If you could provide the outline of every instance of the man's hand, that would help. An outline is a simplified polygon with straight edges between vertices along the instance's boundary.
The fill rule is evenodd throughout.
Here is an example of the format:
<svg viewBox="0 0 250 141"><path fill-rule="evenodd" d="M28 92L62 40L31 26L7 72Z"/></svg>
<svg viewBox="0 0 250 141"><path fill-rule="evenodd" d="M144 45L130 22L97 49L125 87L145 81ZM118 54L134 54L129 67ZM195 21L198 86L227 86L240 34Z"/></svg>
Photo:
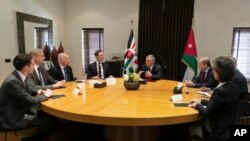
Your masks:
<svg viewBox="0 0 250 141"><path fill-rule="evenodd" d="M190 87L194 86L194 83L191 81L187 81L189 80L185 81L185 85L188 87Z"/></svg>
<svg viewBox="0 0 250 141"><path fill-rule="evenodd" d="M51 97L53 94L52 90L48 89L46 89L44 95L48 97Z"/></svg>
<svg viewBox="0 0 250 141"><path fill-rule="evenodd" d="M198 104L202 103L201 102L201 100L194 100L190 102L188 106L192 108L195 108L197 105Z"/></svg>
<svg viewBox="0 0 250 141"><path fill-rule="evenodd" d="M94 77L91 78L95 80L99 79L99 77L98 76L94 76Z"/></svg>
<svg viewBox="0 0 250 141"><path fill-rule="evenodd" d="M201 91L204 92L210 92L212 90L209 88L205 87L201 87Z"/></svg>
<svg viewBox="0 0 250 141"><path fill-rule="evenodd" d="M145 74L145 77L150 78L151 78L152 75L151 72L147 71Z"/></svg>
<svg viewBox="0 0 250 141"><path fill-rule="evenodd" d="M57 83L53 84L53 88L65 87L65 81L61 80L63 81L58 81Z"/></svg>

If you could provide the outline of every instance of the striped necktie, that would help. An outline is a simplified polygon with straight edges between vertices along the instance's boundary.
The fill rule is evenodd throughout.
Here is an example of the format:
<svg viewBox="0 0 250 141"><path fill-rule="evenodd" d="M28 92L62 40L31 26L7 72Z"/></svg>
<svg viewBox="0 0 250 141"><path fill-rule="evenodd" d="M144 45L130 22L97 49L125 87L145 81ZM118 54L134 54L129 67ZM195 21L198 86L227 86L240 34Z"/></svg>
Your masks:
<svg viewBox="0 0 250 141"><path fill-rule="evenodd" d="M41 72L41 68L39 66L38 69L38 74L40 82L41 85L45 85L45 83Z"/></svg>

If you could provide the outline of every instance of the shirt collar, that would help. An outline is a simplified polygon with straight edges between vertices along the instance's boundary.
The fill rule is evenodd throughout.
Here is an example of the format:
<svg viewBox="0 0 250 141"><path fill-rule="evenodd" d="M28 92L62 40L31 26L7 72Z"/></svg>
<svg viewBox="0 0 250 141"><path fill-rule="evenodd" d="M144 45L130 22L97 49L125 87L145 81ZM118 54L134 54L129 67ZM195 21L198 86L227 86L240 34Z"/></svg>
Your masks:
<svg viewBox="0 0 250 141"><path fill-rule="evenodd" d="M216 88L217 88L225 84L226 83L228 82L219 82L219 83Z"/></svg>
<svg viewBox="0 0 250 141"><path fill-rule="evenodd" d="M37 70L39 66L35 64L34 65L34 69Z"/></svg>
<svg viewBox="0 0 250 141"><path fill-rule="evenodd" d="M18 74L21 78L23 82L25 82L26 76L22 73L20 71L16 70Z"/></svg>
<svg viewBox="0 0 250 141"><path fill-rule="evenodd" d="M153 64L150 68L152 72L152 70L154 65Z"/></svg>
<svg viewBox="0 0 250 141"><path fill-rule="evenodd" d="M59 63L60 68L63 69L67 67L65 66L64 66Z"/></svg>
<svg viewBox="0 0 250 141"><path fill-rule="evenodd" d="M103 61L100 62L96 61L96 64L101 63L103 63Z"/></svg>
<svg viewBox="0 0 250 141"><path fill-rule="evenodd" d="M209 66L204 72L207 73L210 68Z"/></svg>

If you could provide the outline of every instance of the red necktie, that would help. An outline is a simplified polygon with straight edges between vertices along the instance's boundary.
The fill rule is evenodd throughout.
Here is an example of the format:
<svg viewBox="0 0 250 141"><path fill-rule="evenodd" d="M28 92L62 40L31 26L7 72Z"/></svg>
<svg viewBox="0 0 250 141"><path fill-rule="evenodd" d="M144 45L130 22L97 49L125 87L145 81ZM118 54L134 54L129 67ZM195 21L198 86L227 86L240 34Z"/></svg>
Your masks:
<svg viewBox="0 0 250 141"><path fill-rule="evenodd" d="M206 72L202 72L202 76L201 77L202 83L204 83L205 79Z"/></svg>

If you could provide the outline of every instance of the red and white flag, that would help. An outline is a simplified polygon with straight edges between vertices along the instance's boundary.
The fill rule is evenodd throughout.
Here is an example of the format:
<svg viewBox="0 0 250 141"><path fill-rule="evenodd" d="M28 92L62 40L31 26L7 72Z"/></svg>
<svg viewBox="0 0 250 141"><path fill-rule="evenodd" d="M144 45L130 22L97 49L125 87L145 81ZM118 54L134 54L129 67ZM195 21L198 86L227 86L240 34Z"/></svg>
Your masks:
<svg viewBox="0 0 250 141"><path fill-rule="evenodd" d="M137 54L137 48L135 42L133 30L131 30L128 42L126 51L124 57L124 74L132 73L133 72L137 72L138 65Z"/></svg>
<svg viewBox="0 0 250 141"><path fill-rule="evenodd" d="M196 79L197 75L197 54L195 40L194 36L193 29L191 28L187 43L186 44L182 58L182 61L187 67L185 74L183 78L184 82L186 80L192 80Z"/></svg>

